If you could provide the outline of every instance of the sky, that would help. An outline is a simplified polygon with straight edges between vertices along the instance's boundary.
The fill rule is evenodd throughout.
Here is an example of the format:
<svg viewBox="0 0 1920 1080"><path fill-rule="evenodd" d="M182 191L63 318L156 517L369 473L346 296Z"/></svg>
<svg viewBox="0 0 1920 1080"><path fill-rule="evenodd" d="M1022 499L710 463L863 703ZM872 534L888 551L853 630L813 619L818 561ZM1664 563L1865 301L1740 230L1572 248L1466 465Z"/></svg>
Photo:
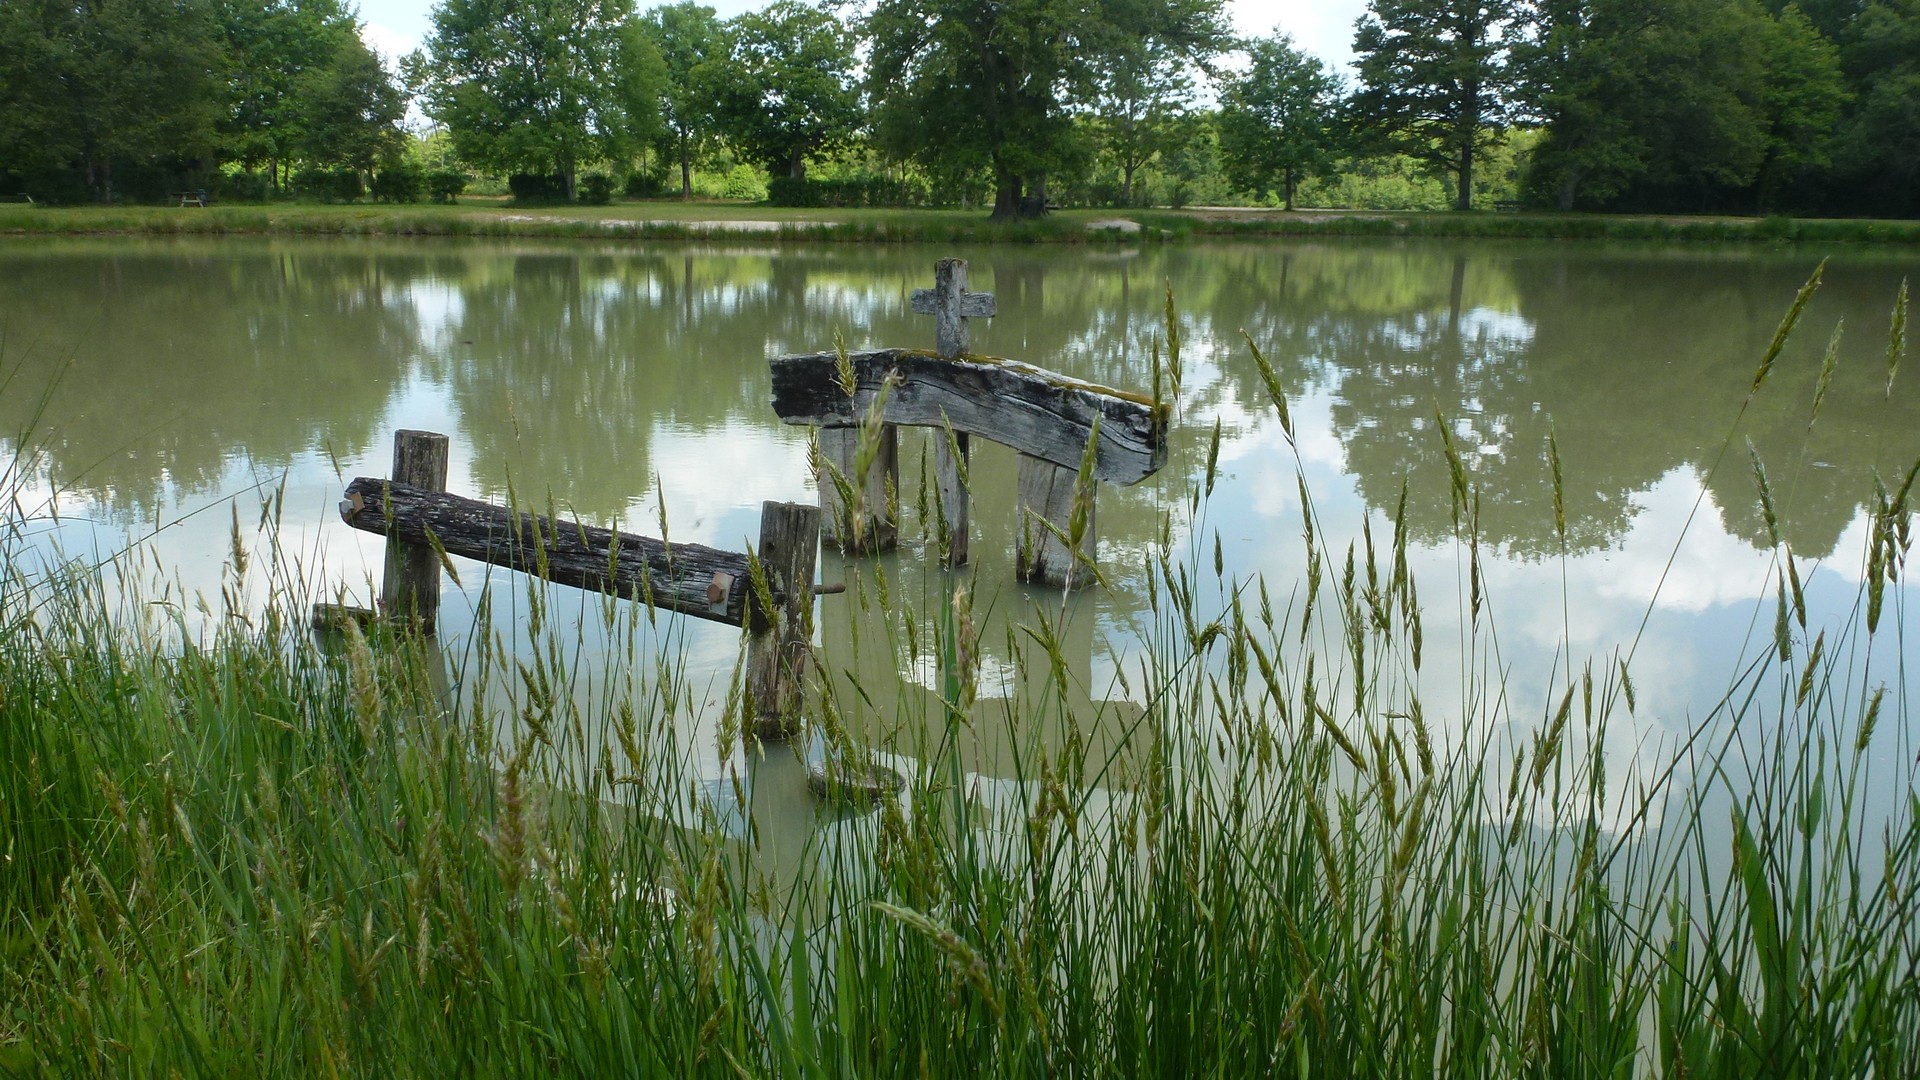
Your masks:
<svg viewBox="0 0 1920 1080"><path fill-rule="evenodd" d="M1246 36L1264 36L1277 29L1292 35L1296 45L1339 68L1350 63L1354 21L1365 11L1365 0L1227 0L1236 32ZM422 45L429 32L432 0L359 0L360 14L367 42L391 60ZM764 6L767 0L708 0L723 18ZM655 6L650 0L638 0L642 9Z"/></svg>

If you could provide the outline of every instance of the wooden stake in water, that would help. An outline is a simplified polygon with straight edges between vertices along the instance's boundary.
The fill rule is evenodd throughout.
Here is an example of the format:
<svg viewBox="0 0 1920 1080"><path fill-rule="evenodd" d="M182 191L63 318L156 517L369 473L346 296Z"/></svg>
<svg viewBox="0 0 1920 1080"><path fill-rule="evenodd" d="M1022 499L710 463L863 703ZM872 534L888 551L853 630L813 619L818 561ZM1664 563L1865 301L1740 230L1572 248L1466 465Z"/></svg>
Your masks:
<svg viewBox="0 0 1920 1080"><path fill-rule="evenodd" d="M970 351L970 331L967 319L992 317L997 311L993 294L968 292L968 263L963 259L948 258L937 261L935 288L916 290L911 297L913 312L936 316L936 349L945 359L960 359ZM949 535L946 550L948 565L958 566L967 562L970 512L969 495L964 479L968 447L967 433L957 431L951 446L942 431L934 434L936 482Z"/></svg>
<svg viewBox="0 0 1920 1080"><path fill-rule="evenodd" d="M430 544L389 536L385 558L381 606L387 617L408 628L431 635L436 629L441 579L441 560ZM444 434L404 429L395 432L391 481L435 492L445 492L449 462L449 438Z"/></svg>
<svg viewBox="0 0 1920 1080"><path fill-rule="evenodd" d="M1076 589L1089 583L1095 546L1095 514L1089 491L1085 525L1076 554L1053 530L1071 537L1071 524L1079 472L1024 453L1018 456L1019 533L1016 546L1016 577L1024 583Z"/></svg>
<svg viewBox="0 0 1920 1080"><path fill-rule="evenodd" d="M859 452L862 427L822 427L817 433L821 465L817 479L821 512L830 526L830 538L845 555L860 555L895 549L898 533L894 504L897 500L899 475L896 425L882 424L878 430L870 464L863 477L860 473ZM845 478L859 507L845 505L828 466Z"/></svg>
<svg viewBox="0 0 1920 1080"><path fill-rule="evenodd" d="M751 612L748 654L748 692L753 711L754 731L760 738L785 738L799 733L806 666L811 645L813 586L820 532L820 511L817 507L767 501L763 505L758 557L764 567L774 599L773 611L766 610L758 597L750 597Z"/></svg>

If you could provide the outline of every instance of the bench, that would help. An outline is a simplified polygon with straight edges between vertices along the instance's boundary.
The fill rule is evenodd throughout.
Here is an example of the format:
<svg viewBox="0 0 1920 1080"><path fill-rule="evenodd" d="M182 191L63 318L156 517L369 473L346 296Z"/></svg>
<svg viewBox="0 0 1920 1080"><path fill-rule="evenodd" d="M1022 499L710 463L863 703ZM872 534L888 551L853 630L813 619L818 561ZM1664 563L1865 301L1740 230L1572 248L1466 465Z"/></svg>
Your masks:
<svg viewBox="0 0 1920 1080"><path fill-rule="evenodd" d="M170 192L167 199L179 207L195 206L204 208L209 205L208 195L204 188L192 191Z"/></svg>
<svg viewBox="0 0 1920 1080"><path fill-rule="evenodd" d="M27 205L37 205L34 200L29 194L23 193L15 193L13 194L0 194L0 203L23 203Z"/></svg>
<svg viewBox="0 0 1920 1080"><path fill-rule="evenodd" d="M1493 210L1497 213L1510 213L1517 212L1523 209L1523 201L1507 199L1509 200L1495 200L1492 204Z"/></svg>

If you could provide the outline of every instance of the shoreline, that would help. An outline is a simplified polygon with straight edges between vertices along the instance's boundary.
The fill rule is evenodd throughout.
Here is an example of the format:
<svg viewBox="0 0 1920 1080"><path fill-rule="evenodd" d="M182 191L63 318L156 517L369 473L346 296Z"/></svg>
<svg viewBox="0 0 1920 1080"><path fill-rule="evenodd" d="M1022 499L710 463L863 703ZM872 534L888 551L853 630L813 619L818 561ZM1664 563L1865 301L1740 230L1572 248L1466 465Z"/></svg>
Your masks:
<svg viewBox="0 0 1920 1080"><path fill-rule="evenodd" d="M0 236L118 235L143 236L287 235L692 240L732 237L786 242L1087 244L1104 245L1176 242L1189 238L1274 239L1312 237L1639 241L1710 244L1846 243L1899 246L1920 245L1920 220L1637 216L1519 212L1275 210L1218 207L1120 212L1109 209L1063 210L1036 221L994 223L980 211L776 208L758 204L696 203L630 203L599 207L533 207L465 203L448 206L398 205L253 205L200 208L0 206Z"/></svg>

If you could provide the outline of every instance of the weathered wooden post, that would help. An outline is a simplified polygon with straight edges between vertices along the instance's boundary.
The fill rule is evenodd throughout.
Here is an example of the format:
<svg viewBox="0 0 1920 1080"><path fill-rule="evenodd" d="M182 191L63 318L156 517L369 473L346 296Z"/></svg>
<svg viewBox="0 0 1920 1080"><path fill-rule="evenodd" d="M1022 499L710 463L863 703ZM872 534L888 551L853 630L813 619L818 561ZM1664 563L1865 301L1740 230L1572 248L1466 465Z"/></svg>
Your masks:
<svg viewBox="0 0 1920 1080"><path fill-rule="evenodd" d="M436 630L441 580L440 557L430 544L389 534L384 563L381 607L386 616L404 627L430 634ZM402 429L395 432L392 481L430 492L445 492L449 463L449 440L447 435L419 430Z"/></svg>
<svg viewBox="0 0 1920 1080"><path fill-rule="evenodd" d="M862 428L858 426L819 428L816 434L820 457L816 472L820 511L830 526L827 535L846 554L868 554L896 548L898 535L896 512L899 482L897 426L887 423L878 427L872 459L863 476L859 468L858 453ZM856 505L847 505L833 479L829 466L849 483Z"/></svg>
<svg viewBox="0 0 1920 1080"><path fill-rule="evenodd" d="M1017 457L1018 533L1016 540L1016 577L1024 583L1079 588L1091 582L1095 540L1095 484L1090 475L1084 491L1079 490L1079 472L1021 452ZM1077 500L1084 500L1084 520L1076 548L1061 540L1074 541L1072 517Z"/></svg>
<svg viewBox="0 0 1920 1080"><path fill-rule="evenodd" d="M761 738L785 738L799 732L806 666L811 645L814 580L820 534L821 509L815 507L769 501L763 503L758 555L772 592L770 607L757 596L750 596L748 663L747 675L753 732Z"/></svg>
<svg viewBox="0 0 1920 1080"><path fill-rule="evenodd" d="M915 290L911 297L912 311L921 314L934 314L936 318L936 351L943 359L961 360L970 350L969 317L991 318L997 311L993 294L968 292L968 262L958 258L942 258L936 263L935 288ZM965 475L969 448L967 432L954 430L950 446L945 427L934 433L936 480L946 532L944 552L948 566L958 566L967 563L970 528L970 496Z"/></svg>

